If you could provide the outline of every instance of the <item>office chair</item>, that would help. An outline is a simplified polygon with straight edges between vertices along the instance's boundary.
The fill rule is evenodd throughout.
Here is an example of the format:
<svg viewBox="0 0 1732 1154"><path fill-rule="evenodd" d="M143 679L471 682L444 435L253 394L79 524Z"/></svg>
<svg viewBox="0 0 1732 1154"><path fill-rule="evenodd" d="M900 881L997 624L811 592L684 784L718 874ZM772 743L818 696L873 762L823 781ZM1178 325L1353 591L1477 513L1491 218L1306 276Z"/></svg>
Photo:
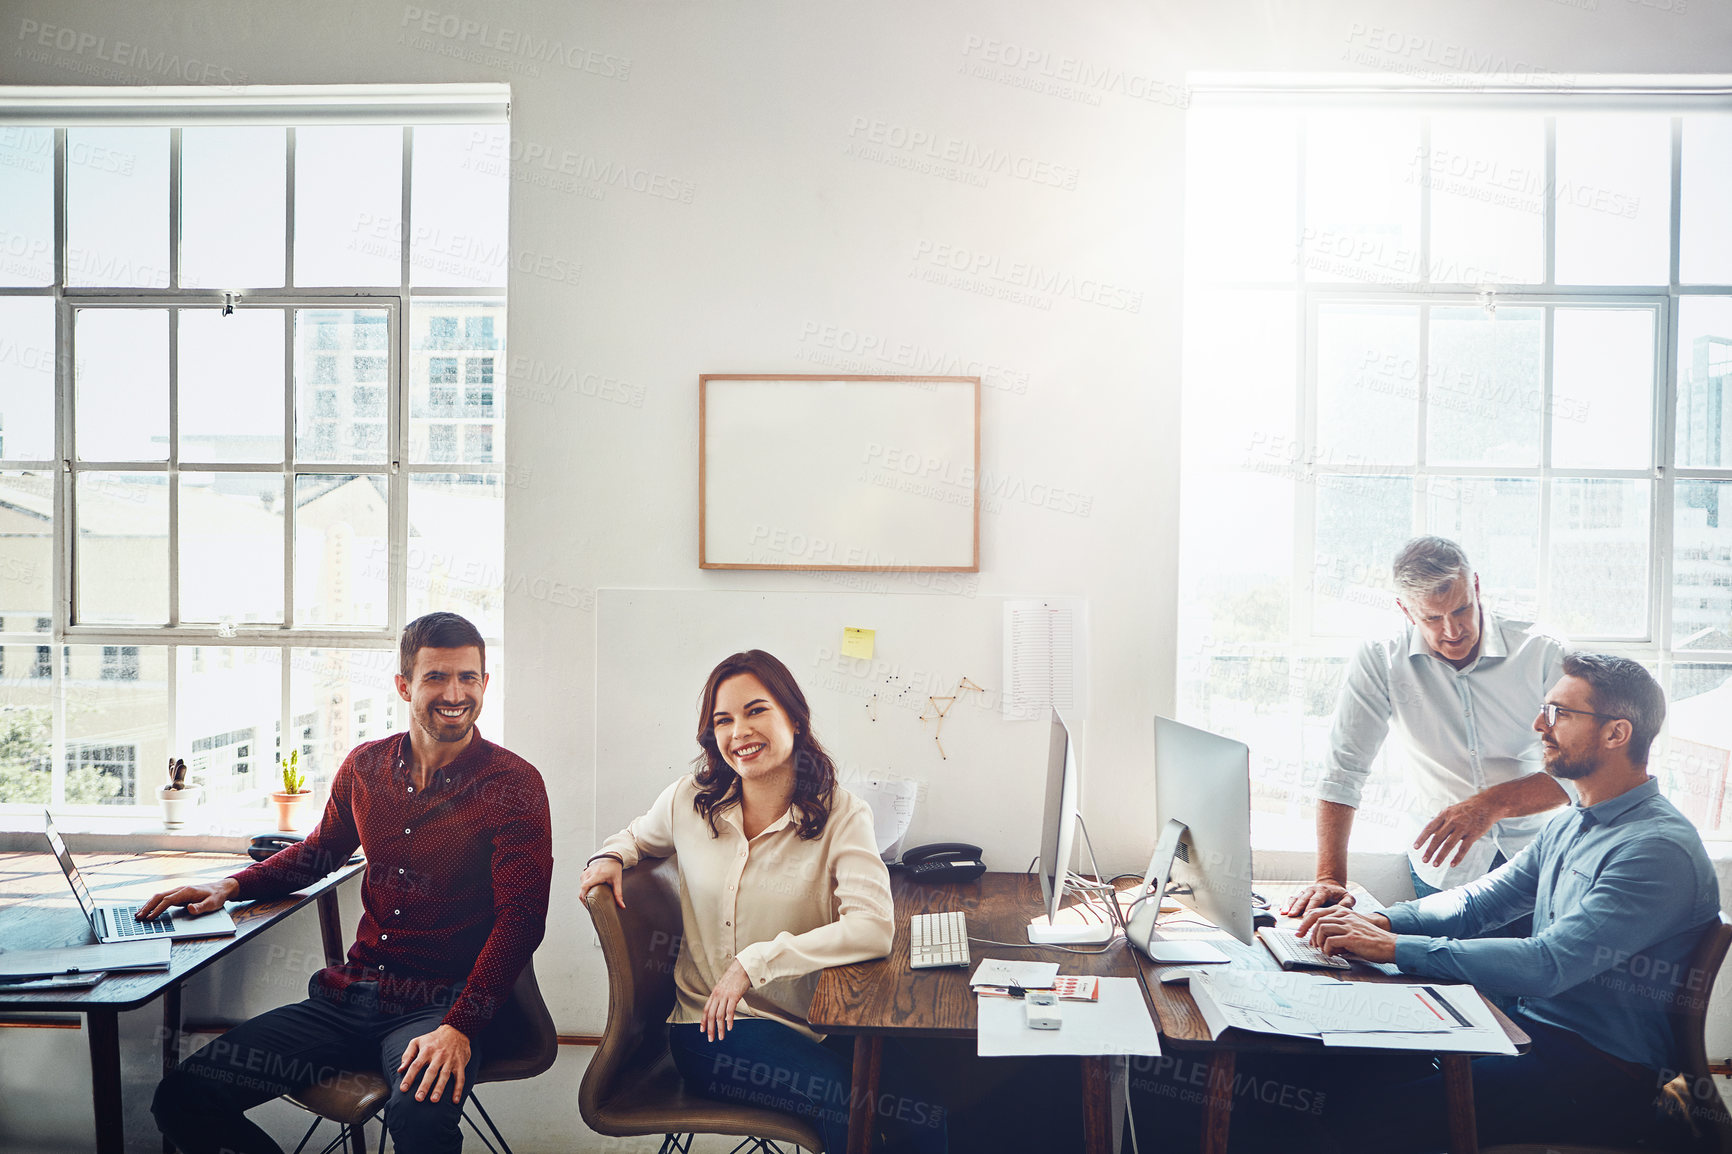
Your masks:
<svg viewBox="0 0 1732 1154"><path fill-rule="evenodd" d="M506 1003L487 1026L481 1040L482 1057L472 1086L466 1092L463 1118L490 1151L512 1152L475 1090L480 1084L534 1078L552 1066L557 1055L557 1031L541 995L531 961L524 966ZM365 1126L387 1104L391 1085L376 1071L347 1071L286 1097L292 1103L316 1115L294 1154L300 1154L322 1121L330 1120L339 1124L338 1134L320 1153L329 1154L340 1146L359 1154L367 1154ZM480 1115L492 1135L491 1141L469 1113L471 1105ZM381 1125L381 1154L388 1140Z"/></svg>
<svg viewBox="0 0 1732 1154"><path fill-rule="evenodd" d="M1690 1136L1690 1150L1706 1154L1732 1154L1732 1121L1715 1085L1705 1047L1705 1027L1709 996L1732 941L1732 920L1724 913L1705 929L1689 960L1687 973L1704 975L1700 998L1683 998L1680 1008L1671 1015L1674 1033L1680 1044L1683 1071L1663 1088L1658 1109L1676 1137ZM1501 1145L1482 1148L1481 1154L1639 1154L1652 1148L1584 1146L1543 1143Z"/></svg>
<svg viewBox="0 0 1732 1154"><path fill-rule="evenodd" d="M590 891L586 904L602 946L609 973L609 1010L605 1032L580 1084L579 1105L582 1118L593 1131L613 1138L663 1134L661 1154L688 1151L694 1133L742 1136L736 1150L776 1151L780 1141L818 1152L824 1148L817 1128L794 1115L697 1096L687 1090L671 1058L666 1020L675 1000L674 971L683 931L675 859L647 859L623 874L625 909L620 909L606 886Z"/></svg>

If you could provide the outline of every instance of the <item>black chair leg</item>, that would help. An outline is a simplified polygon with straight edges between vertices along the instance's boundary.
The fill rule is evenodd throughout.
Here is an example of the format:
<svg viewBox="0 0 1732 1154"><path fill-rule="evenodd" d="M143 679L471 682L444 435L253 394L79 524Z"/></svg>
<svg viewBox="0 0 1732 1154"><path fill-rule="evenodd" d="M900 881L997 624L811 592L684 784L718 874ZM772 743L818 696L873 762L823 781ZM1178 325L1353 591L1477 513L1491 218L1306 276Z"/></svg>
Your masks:
<svg viewBox="0 0 1732 1154"><path fill-rule="evenodd" d="M478 1136L493 1154L514 1154L499 1129L472 1088L468 1095L468 1103L473 1105L486 1123L498 1145L497 1149L465 1111L463 1116ZM664 1150L667 1144L664 1138Z"/></svg>

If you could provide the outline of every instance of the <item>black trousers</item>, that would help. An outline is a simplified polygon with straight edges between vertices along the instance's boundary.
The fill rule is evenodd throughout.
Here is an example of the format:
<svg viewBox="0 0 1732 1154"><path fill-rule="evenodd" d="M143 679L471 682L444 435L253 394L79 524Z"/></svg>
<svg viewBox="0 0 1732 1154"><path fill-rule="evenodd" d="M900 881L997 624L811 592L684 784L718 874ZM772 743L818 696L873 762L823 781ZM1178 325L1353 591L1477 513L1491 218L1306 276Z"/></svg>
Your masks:
<svg viewBox="0 0 1732 1154"><path fill-rule="evenodd" d="M440 1102L414 1100L417 1083L406 1093L399 1089L398 1065L410 1040L436 1030L449 1008L450 1000L419 1009L381 1002L377 982L359 982L340 992L328 991L313 980L307 1000L272 1010L229 1031L184 1061L161 1081L151 1107L160 1130L186 1154L283 1154L269 1134L245 1117L246 1109L349 1071L377 1071L392 1085L384 1119L396 1148L406 1151L454 1154L461 1149L460 1108L448 1084ZM479 1051L474 1046L464 1079L467 1088L479 1065Z"/></svg>

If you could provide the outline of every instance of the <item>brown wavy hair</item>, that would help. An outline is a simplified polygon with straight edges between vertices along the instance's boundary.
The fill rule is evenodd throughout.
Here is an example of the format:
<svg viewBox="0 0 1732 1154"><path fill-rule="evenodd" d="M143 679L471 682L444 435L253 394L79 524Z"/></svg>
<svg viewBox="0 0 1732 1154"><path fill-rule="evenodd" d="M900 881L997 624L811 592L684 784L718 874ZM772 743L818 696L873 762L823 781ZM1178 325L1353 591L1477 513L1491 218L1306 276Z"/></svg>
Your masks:
<svg viewBox="0 0 1732 1154"><path fill-rule="evenodd" d="M719 835L716 814L741 801L740 778L722 754L715 739L712 721L719 687L730 678L746 673L757 677L793 724L795 785L792 802L798 816L798 837L808 840L821 836L830 815L836 779L835 763L813 733L808 702L791 673L781 661L765 651L753 649L728 656L710 673L701 695L696 738L703 752L693 762L698 791L694 799L695 810L706 819L714 836Z"/></svg>

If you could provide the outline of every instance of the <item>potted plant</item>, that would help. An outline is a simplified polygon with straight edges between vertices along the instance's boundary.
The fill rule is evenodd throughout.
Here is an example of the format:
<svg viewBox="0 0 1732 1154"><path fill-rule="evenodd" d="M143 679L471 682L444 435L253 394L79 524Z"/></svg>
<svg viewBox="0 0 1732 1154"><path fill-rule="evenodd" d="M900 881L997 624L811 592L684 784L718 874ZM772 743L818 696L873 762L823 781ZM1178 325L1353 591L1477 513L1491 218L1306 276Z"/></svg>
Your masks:
<svg viewBox="0 0 1732 1154"><path fill-rule="evenodd" d="M298 770L298 750L294 750L282 764L282 791L272 793L271 797L278 809L278 830L285 832L293 832L305 829L312 814L313 793L307 788L305 776Z"/></svg>
<svg viewBox="0 0 1732 1154"><path fill-rule="evenodd" d="M202 786L187 784L187 767L183 759L170 758L168 766L169 783L159 788L158 795L163 807L165 828L173 829L181 828L202 796Z"/></svg>

